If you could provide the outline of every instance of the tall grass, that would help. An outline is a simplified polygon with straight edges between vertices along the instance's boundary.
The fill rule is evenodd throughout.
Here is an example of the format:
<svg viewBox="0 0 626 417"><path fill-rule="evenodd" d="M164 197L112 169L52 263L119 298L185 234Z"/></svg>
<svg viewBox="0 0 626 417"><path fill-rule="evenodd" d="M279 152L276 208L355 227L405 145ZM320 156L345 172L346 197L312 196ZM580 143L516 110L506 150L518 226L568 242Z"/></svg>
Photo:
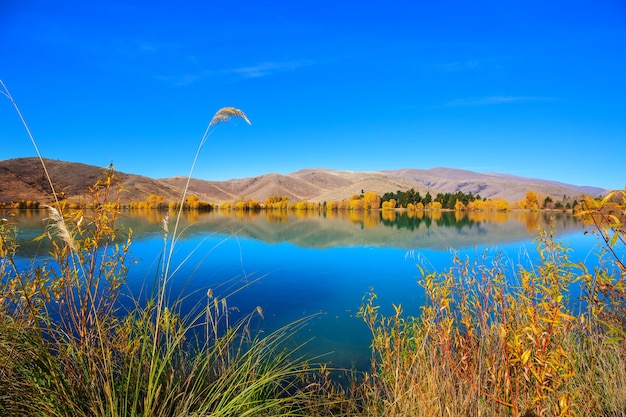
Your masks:
<svg viewBox="0 0 626 417"><path fill-rule="evenodd" d="M418 317L406 317L400 305L391 316L380 315L374 291L366 296L358 314L372 333L372 358L370 371L349 373L348 382L340 386L332 381L330 369L302 355L290 336L307 324L305 318L267 335L252 332L252 323L264 314L260 307L234 322L228 300L208 290L204 304L183 315L182 298L170 300L170 283L181 266L174 263L175 248L184 230L180 226L182 202L171 225L169 217L163 218L163 244L153 292L144 301L134 300L130 309L120 302L124 295L133 233L118 226L120 182L110 166L90 190L91 202L81 210L67 210L55 191L36 144L15 101L2 82L3 94L12 102L40 158L53 194L46 232L40 237L53 243L49 258L29 265L17 261L18 231L9 214L0 218L0 415L51 416L442 416L626 416L626 271L623 258L626 245L626 233L622 223L626 201L623 193L614 192L602 200L586 199L583 215L606 250L593 270L571 261L569 249L556 240L551 230L539 232L536 242L537 261L512 268L497 253L487 252L477 259L452 258L452 266L441 272L422 270L420 284L429 299ZM201 150L217 125L232 118L248 119L242 111L229 107L219 110L210 121L195 154L181 202L185 200L187 188ZM568 290L573 286L582 286L583 300L574 300Z"/></svg>
<svg viewBox="0 0 626 417"><path fill-rule="evenodd" d="M624 233L619 216L604 217L606 204L589 199L586 211L580 214L591 220L607 249L598 267L591 271L583 264L572 263L569 254L570 250L554 238L553 231L541 231L536 240L538 261L511 269L498 254L486 253L478 259L453 257L453 266L442 272L422 271L421 285L429 299L419 317L404 317L401 306L395 306L395 315L381 316L374 292L366 296L359 314L373 333L372 366L362 386L362 400L368 415L391 416L505 415L518 416L626 416L626 322L625 271L622 258L625 248ZM574 286L583 286L583 300L573 300L568 291ZM613 209L624 214L626 203L622 193L623 202ZM613 194L605 198L605 203L617 195Z"/></svg>
<svg viewBox="0 0 626 417"><path fill-rule="evenodd" d="M25 266L17 261L16 229L8 216L0 221L0 415L73 416L256 416L313 415L316 409L329 407L327 384L320 384L317 371L299 354L300 346L291 345L289 335L306 325L306 320L297 321L268 335L253 334L250 323L263 312L258 308L236 322L231 321L228 300L207 293L206 304L185 315L181 311L182 299L169 300L169 284L178 265L174 265L174 249L183 231L179 229L182 203L171 228L167 217L163 223L162 265L155 278L156 288L145 302L135 301L132 309L123 309L120 301L125 285L133 231L118 227L120 213L119 194L123 187L111 166L90 190L91 202L79 210L67 210L58 197L35 142L19 109L4 83L3 93L13 104L39 156L54 198L49 207L48 227L40 239L50 240L53 249L48 260ZM201 150L216 125L235 116L249 122L243 111L228 107L219 110L208 124L193 161L188 182ZM323 390L325 401L316 400ZM180 199L185 200L188 184Z"/></svg>

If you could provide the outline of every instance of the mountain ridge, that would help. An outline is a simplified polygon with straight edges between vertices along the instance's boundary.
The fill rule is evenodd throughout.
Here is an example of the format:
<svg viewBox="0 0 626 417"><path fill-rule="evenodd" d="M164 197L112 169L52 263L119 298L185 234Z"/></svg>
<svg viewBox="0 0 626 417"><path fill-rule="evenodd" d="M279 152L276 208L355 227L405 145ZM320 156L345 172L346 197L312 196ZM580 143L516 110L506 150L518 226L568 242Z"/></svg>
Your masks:
<svg viewBox="0 0 626 417"><path fill-rule="evenodd" d="M381 195L387 192L405 191L412 188L424 195L429 192L434 196L438 193L471 193L486 198L503 198L511 203L523 199L527 191L531 189L542 195L555 197L559 199L565 195L575 197L584 194L595 196L605 194L610 190L599 187L574 185L552 180L522 177L504 173L479 173L467 170L443 167L425 169L413 168L372 171L348 171L323 168L304 168L288 174L270 173L257 176L220 181L191 179L188 193L197 196L202 200L214 203L250 198L261 202L271 195L288 196L291 201L307 200L317 202L346 199L363 191L372 191ZM0 202L27 200L45 202L53 199L39 158L29 157L0 160ZM87 195L88 189L101 176L102 168L81 163L44 159L47 168L58 191L63 191L68 200L76 200ZM153 178L118 171L126 192L121 195L122 204L132 201L145 201L150 194L162 195L167 201L178 201L187 181L186 177Z"/></svg>

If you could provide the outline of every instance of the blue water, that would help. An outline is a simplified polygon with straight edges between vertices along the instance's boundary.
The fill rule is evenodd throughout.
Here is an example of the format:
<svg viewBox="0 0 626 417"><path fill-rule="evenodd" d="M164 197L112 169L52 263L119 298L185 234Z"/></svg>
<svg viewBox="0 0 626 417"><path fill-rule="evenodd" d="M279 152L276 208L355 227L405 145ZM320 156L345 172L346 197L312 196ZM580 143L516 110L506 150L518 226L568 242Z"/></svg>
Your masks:
<svg viewBox="0 0 626 417"><path fill-rule="evenodd" d="M231 319L240 318L261 306L264 318L256 317L252 323L254 328L267 332L304 317L311 317L309 323L300 334L293 336L296 342L311 339L306 348L308 354L319 355L337 365L367 369L370 356L370 335L364 323L355 316L364 297L373 287L382 314L393 313L392 304L401 304L407 314L417 315L425 301L424 294L418 284L420 273L416 263L430 271L442 271L450 266L453 254L478 259L486 254L488 260L502 252L503 259L512 269L519 264L528 264L534 255L536 230L513 216L505 221L492 222L487 221L456 224L448 217L446 223L416 223L409 228L391 224L383 221L372 227L364 227L363 223L338 219L302 218L290 217L279 223L268 222L264 217L238 218L232 215L209 214L184 233L175 247L168 284L170 302L182 300L182 314L208 303L207 290L211 288L217 297L228 297L228 305L233 308ZM155 280L159 278L164 241L158 221L146 222L145 217L128 214L124 220L136 230L131 248L133 262L128 277L128 289L136 298L149 292ZM592 235L585 235L583 227L570 217L561 220L562 230L557 238L572 248L572 259L590 264L595 261L596 241Z"/></svg>

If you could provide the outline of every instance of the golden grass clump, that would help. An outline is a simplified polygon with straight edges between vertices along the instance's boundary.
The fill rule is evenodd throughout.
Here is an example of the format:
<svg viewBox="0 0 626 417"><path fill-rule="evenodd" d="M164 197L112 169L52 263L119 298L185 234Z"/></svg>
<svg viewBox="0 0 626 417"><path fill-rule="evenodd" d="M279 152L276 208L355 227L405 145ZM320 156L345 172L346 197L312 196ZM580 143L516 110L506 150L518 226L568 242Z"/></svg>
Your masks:
<svg viewBox="0 0 626 417"><path fill-rule="evenodd" d="M441 273L423 271L420 283L428 299L419 317L404 317L401 306L394 306L395 315L381 316L374 292L365 297L359 314L372 332L372 366L361 387L361 398L368 415L389 416L505 415L520 416L626 416L626 275L619 256L626 248L621 220L606 216L602 201L594 201L582 216L595 216L590 221L606 248L598 266L591 271L583 264L574 264L569 257L569 249L555 239L552 231L540 233L537 239L536 259L515 267L504 262L499 254L486 252L477 259L453 257L453 266ZM582 300L572 299L568 290L581 285L583 292ZM625 198L617 209L623 216L626 205Z"/></svg>
<svg viewBox="0 0 626 417"><path fill-rule="evenodd" d="M626 193L615 191L602 200L587 200L580 214L591 224L605 250L596 268L571 262L568 249L555 239L552 231L542 231L536 239L536 258L524 265L508 265L499 254L487 251L476 259L453 257L451 267L439 273L421 269L420 285L428 298L418 317L406 317L398 304L390 317L380 313L373 290L364 299L358 315L372 333L372 366L366 373L349 372L347 384L333 382L334 371L303 356L291 336L307 324L304 318L267 335L253 332L251 323L264 314L260 306L239 320L233 321L227 299L207 290L206 303L187 314L182 314L182 299L170 300L169 281L181 265L172 265L174 249L181 233L178 228L191 176L201 150L214 126L236 117L251 123L241 110L227 106L214 114L199 144L172 228L168 214L162 221L163 243L160 268L154 280L154 289L144 302L130 298L130 307L122 305L133 231L118 227L120 183L111 165L91 189L91 207L69 211L58 202L48 205L50 226L39 239L49 239L53 247L49 257L26 264L17 261L17 229L9 216L0 218L0 415L23 416L386 416L626 416L626 270L624 266ZM574 285L583 287L583 300L572 300L569 291ZM12 102L36 148L34 140L5 84L3 94Z"/></svg>

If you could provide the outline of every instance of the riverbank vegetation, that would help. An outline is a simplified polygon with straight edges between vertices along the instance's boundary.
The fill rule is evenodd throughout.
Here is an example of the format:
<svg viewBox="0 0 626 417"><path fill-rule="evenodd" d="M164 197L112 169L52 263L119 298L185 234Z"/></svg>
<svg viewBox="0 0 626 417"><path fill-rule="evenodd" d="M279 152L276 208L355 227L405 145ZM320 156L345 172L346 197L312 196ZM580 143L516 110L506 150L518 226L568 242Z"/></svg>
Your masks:
<svg viewBox="0 0 626 417"><path fill-rule="evenodd" d="M626 416L626 270L623 257L626 246L626 232L623 227L626 200L624 192L617 192L600 201L586 198L581 214L591 225L605 249L597 268L590 269L584 264L571 262L568 248L554 238L552 230L541 231L536 239L538 260L511 270L497 253L487 252L478 259L453 258L452 266L445 271L428 271L422 268L420 283L428 298L419 317L404 317L401 306L395 306L395 315L380 316L374 291L366 296L360 314L372 333L372 368L364 383L367 409L386 416L475 415L550 416L590 415ZM575 288L581 288L580 299L576 294Z"/></svg>
<svg viewBox="0 0 626 417"><path fill-rule="evenodd" d="M207 292L204 304L188 315L182 312L180 300L167 301L168 261L174 222L163 216L163 266L146 300L129 299L124 287L133 232L118 227L119 205L107 199L118 195L114 171L110 170L93 188L94 208L62 212L50 206L49 227L41 238L51 240L54 249L49 260L25 264L16 261L18 231L8 215L0 225L0 415L256 415L366 416L447 415L624 415L626 408L626 296L624 256L626 236L622 223L626 202L623 193L613 193L603 200L587 199L579 215L584 217L604 247L603 257L593 270L569 260L568 249L555 239L551 230L541 231L537 238L538 259L512 270L494 251L476 259L453 258L450 269L430 272L420 265L420 283L429 298L418 317L405 317L401 306L394 306L395 315L380 315L374 290L365 296L359 315L372 334L372 360L370 370L335 370L299 353L299 347L291 342L293 334L306 326L306 319L267 335L253 332L253 323L264 319L261 308L232 323L228 298ZM580 285L582 299L569 290Z"/></svg>
<svg viewBox="0 0 626 417"><path fill-rule="evenodd" d="M158 273L145 286L146 294L138 297L125 289L133 233L118 226L121 184L110 166L91 189L89 207L71 210L59 201L46 207L49 212L48 225L40 240L48 240L52 247L51 254L39 254L29 262L19 259L18 229L7 212L0 220L0 415L53 416L172 416L315 415L317 407L333 410L335 402L325 371L301 356L299 345L293 345L289 336L306 324L306 319L293 323L270 334L253 333L250 324L264 315L260 307L236 321L232 319L228 298L208 290L204 303L186 314L180 309L184 297L171 297L169 282L180 266L172 264L172 256L180 234L179 223L182 206L172 221L166 213L162 221L163 244ZM198 149L198 153L214 126L233 117L247 119L244 113L233 107L219 110L210 123Z"/></svg>
<svg viewBox="0 0 626 417"><path fill-rule="evenodd" d="M165 210L162 219L163 247L158 255L160 270L144 284L146 293L136 298L126 290L133 234L118 225L120 184L111 166L92 187L90 205L70 210L59 201L48 205L48 226L39 239L51 242L52 251L25 262L19 258L19 231L8 212L0 216L0 415L27 416L473 416L625 416L626 412L626 234L623 223L626 206L626 192L613 192L601 200L585 198L579 211L602 246L595 268L570 260L568 247L554 238L553 230L538 230L536 257L512 267L490 250L477 259L454 257L446 271L431 271L419 264L420 284L429 299L417 317L406 317L400 304L389 317L381 314L374 289L364 297L356 322L370 328L372 356L369 370L333 370L318 358L306 358L292 336L307 325L306 318L268 334L254 332L253 323L264 318L260 307L234 322L228 297L208 289L203 302L190 312L182 312L182 297L171 296L169 282L180 266L171 264L180 233L179 220L188 196L184 195L172 215ZM200 143L192 168L213 126L234 117L248 121L244 113L231 107L217 111ZM366 210L365 198L354 199ZM5 95L15 104L5 88Z"/></svg>
<svg viewBox="0 0 626 417"><path fill-rule="evenodd" d="M413 189L406 191L387 192L381 196L374 192L361 190L361 194L354 194L350 198L339 201L331 200L322 202L301 200L292 202L288 196L269 196L263 202L250 198L242 198L238 200L215 203L204 201L195 195L189 195L182 201L167 201L163 195L150 194L145 201L131 201L125 204L120 203L121 207L133 210L168 210L174 212L181 208L186 211L190 210L209 211L215 210L230 211L259 211L263 210L306 211L324 213L333 211L392 210L423 211L449 211L474 212L478 211L497 212L504 212L518 209L523 210L536 211L540 210L575 211L580 209L578 199L563 195L561 199L547 195L539 195L530 189L523 200L511 203L501 198L482 198L478 195L460 192L452 193L437 193L434 198L428 191L424 196ZM37 209L46 203L32 201L0 202L0 208L29 209ZM91 207L92 203L87 199L83 201L60 201L65 208L72 209Z"/></svg>

